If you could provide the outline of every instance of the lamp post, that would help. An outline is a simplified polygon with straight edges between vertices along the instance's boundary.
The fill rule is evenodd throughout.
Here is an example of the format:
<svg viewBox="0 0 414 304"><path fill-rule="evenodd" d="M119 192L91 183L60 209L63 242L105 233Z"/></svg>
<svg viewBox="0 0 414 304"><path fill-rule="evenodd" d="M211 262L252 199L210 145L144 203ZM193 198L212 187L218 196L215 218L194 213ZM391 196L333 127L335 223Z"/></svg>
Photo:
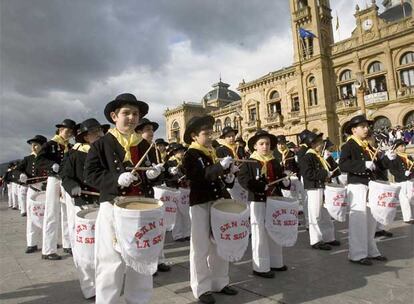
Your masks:
<svg viewBox="0 0 414 304"><path fill-rule="evenodd" d="M359 106L360 104L362 114L366 115L365 99L364 98L366 86L365 79L363 74L364 73L360 71L356 73L356 80L354 84L357 90L357 102Z"/></svg>

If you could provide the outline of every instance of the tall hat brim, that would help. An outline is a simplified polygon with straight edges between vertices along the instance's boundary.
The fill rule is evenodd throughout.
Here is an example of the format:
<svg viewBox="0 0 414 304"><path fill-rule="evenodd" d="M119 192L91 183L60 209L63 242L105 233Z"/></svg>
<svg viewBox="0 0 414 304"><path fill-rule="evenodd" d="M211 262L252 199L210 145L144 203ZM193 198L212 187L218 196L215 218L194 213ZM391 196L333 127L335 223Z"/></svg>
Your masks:
<svg viewBox="0 0 414 304"><path fill-rule="evenodd" d="M192 140L191 133L192 133L198 128L205 125L213 126L215 121L213 117L208 115L207 116L197 117L193 117L189 122L186 127L184 134L184 142L187 144L191 144Z"/></svg>
<svg viewBox="0 0 414 304"><path fill-rule="evenodd" d="M120 108L126 105L129 105L137 107L139 109L139 113L140 119L144 117L148 112L149 108L148 104L143 101L137 100L126 100L118 98L119 96L114 100L110 102L106 105L104 110L104 114L106 118L109 122L114 124L115 123L111 117L111 113Z"/></svg>
<svg viewBox="0 0 414 304"><path fill-rule="evenodd" d="M274 150L276 148L277 142L277 137L274 135L270 133L265 132L261 133L257 132L259 133L257 133L249 139L247 144L250 151L253 152L254 150L254 146L259 139L264 137L268 137L270 140L270 150Z"/></svg>

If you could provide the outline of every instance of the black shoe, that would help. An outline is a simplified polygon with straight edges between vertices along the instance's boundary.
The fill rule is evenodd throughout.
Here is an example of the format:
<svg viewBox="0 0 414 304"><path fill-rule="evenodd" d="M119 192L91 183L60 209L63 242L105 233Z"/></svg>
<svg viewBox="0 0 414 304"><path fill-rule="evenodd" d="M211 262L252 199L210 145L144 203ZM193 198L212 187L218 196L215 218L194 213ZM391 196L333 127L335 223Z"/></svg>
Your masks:
<svg viewBox="0 0 414 304"><path fill-rule="evenodd" d="M68 254L73 255L72 250L71 248L63 248L63 252Z"/></svg>
<svg viewBox="0 0 414 304"><path fill-rule="evenodd" d="M57 247L58 249L63 247L62 246L61 244L57 244Z"/></svg>
<svg viewBox="0 0 414 304"><path fill-rule="evenodd" d="M379 230L381 231L376 231L375 233L375 237L382 237L380 236L388 237L392 237L393 235L394 234L390 232L385 230Z"/></svg>
<svg viewBox="0 0 414 304"><path fill-rule="evenodd" d="M36 252L38 249L37 245L33 246L28 246L26 249L25 253L28 254Z"/></svg>
<svg viewBox="0 0 414 304"><path fill-rule="evenodd" d="M276 271L280 272L283 271L287 271L288 269L288 268L285 264L284 266L277 268L271 268L272 271Z"/></svg>
<svg viewBox="0 0 414 304"><path fill-rule="evenodd" d="M313 249L326 250L331 250L332 248L328 244L321 242L319 242L311 246Z"/></svg>
<svg viewBox="0 0 414 304"><path fill-rule="evenodd" d="M238 291L235 289L227 285L228 286L226 286L218 293L221 293L227 295L234 295L238 294Z"/></svg>
<svg viewBox="0 0 414 304"><path fill-rule="evenodd" d="M169 272L171 270L171 266L167 265L164 263L160 263L159 265L158 263L157 270L157 271L164 272Z"/></svg>
<svg viewBox="0 0 414 304"><path fill-rule="evenodd" d="M187 240L184 238L180 238L175 240L177 242L184 242Z"/></svg>
<svg viewBox="0 0 414 304"><path fill-rule="evenodd" d="M207 292L199 296L199 300L201 303L210 304L214 304L215 302L215 300L212 294L210 293L212 292Z"/></svg>
<svg viewBox="0 0 414 304"><path fill-rule="evenodd" d="M190 241L191 237L190 239L190 236L186 237L185 238L186 241Z"/></svg>
<svg viewBox="0 0 414 304"><path fill-rule="evenodd" d="M27 216L26 212L22 213L21 214L22 217L26 217Z"/></svg>
<svg viewBox="0 0 414 304"><path fill-rule="evenodd" d="M362 258L364 259L356 260L349 260L350 262L366 266L371 266L373 264L371 260L367 258Z"/></svg>
<svg viewBox="0 0 414 304"><path fill-rule="evenodd" d="M409 224L414 224L414 220L410 220L408 221L404 221L404 223Z"/></svg>
<svg viewBox="0 0 414 304"><path fill-rule="evenodd" d="M42 259L51 260L61 260L62 258L61 256L55 253L52 254L47 255L43 255L42 253Z"/></svg>
<svg viewBox="0 0 414 304"><path fill-rule="evenodd" d="M388 260L385 256L379 255L381 256L371 257L370 258L371 260L384 261L388 261Z"/></svg>
<svg viewBox="0 0 414 304"><path fill-rule="evenodd" d="M14 207L11 208L14 210L18 210L18 208Z"/></svg>
<svg viewBox="0 0 414 304"><path fill-rule="evenodd" d="M340 246L341 245L340 241L334 240L335 241L327 242L325 243L332 246Z"/></svg>
<svg viewBox="0 0 414 304"><path fill-rule="evenodd" d="M261 272L253 271L253 274L260 277L267 278L274 278L275 275L273 271L263 272Z"/></svg>

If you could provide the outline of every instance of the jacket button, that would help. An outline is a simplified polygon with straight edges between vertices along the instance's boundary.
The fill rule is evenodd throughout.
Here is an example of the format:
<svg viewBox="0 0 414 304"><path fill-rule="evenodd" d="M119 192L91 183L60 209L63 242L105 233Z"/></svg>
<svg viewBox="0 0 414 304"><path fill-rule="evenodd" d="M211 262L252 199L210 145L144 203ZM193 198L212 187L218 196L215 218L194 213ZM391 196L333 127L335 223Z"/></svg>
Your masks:
<svg viewBox="0 0 414 304"><path fill-rule="evenodd" d="M119 171L120 169L120 167L118 167L115 169Z"/></svg>
<svg viewBox="0 0 414 304"><path fill-rule="evenodd" d="M127 192L122 192L122 195L125 195L126 193Z"/></svg>
<svg viewBox="0 0 414 304"><path fill-rule="evenodd" d="M217 189L213 189L214 192L217 192Z"/></svg>
<svg viewBox="0 0 414 304"><path fill-rule="evenodd" d="M114 163L118 163L118 159L117 161L115 158Z"/></svg>

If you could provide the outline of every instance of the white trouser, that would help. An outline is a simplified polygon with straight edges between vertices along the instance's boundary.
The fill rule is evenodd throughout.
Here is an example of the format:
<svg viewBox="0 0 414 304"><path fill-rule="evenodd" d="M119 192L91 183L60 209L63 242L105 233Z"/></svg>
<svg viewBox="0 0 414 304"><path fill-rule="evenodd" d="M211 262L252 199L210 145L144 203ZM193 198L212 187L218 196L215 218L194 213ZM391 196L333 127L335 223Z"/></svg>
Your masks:
<svg viewBox="0 0 414 304"><path fill-rule="evenodd" d="M19 207L18 204L18 187L19 185L15 183L10 183L12 184L11 189L12 187L12 206L13 208L17 208Z"/></svg>
<svg viewBox="0 0 414 304"><path fill-rule="evenodd" d="M30 202L30 197L35 194L35 191L29 187L28 191L27 192L27 211L26 232L27 246L29 247L36 246L40 243L42 235L42 229L36 226L33 222L32 216L32 212L31 210L32 206ZM34 184L31 186L38 188L38 186L36 186L41 184Z"/></svg>
<svg viewBox="0 0 414 304"><path fill-rule="evenodd" d="M68 228L68 232L70 244L70 246L73 250L74 247L75 237L75 223L76 213L81 210L81 208L74 205L74 200L66 191L65 194L65 200Z"/></svg>
<svg viewBox="0 0 414 304"><path fill-rule="evenodd" d="M395 183L401 187L401 189L399 195L399 199L402 213L403 217L403 221L407 222L413 219L414 219L413 215L412 206L411 206L408 194L408 190L409 190L407 181L398 183Z"/></svg>
<svg viewBox="0 0 414 304"><path fill-rule="evenodd" d="M349 226L349 259L352 260L357 261L364 258L380 256L375 240L376 221L373 217L369 208L367 208L367 200L368 186L361 184L348 184L347 189L347 197L350 203Z"/></svg>
<svg viewBox="0 0 414 304"><path fill-rule="evenodd" d="M303 180L303 176L301 179L300 188L299 190L301 195L302 201L303 211L305 219L305 226L308 227L309 227L309 223L308 206L308 197L307 192L304 188Z"/></svg>
<svg viewBox="0 0 414 304"><path fill-rule="evenodd" d="M264 202L251 202L250 205L251 229L252 239L252 254L253 270L259 272L266 272L270 271L270 268L279 268L283 266L283 252L282 247L273 240L269 235L265 227L266 205Z"/></svg>
<svg viewBox="0 0 414 304"><path fill-rule="evenodd" d="M61 186L60 192L62 196L62 199L59 197L61 212L61 222L62 242L62 247L65 248L71 248L70 236L69 233L68 218L66 202L66 196L67 194L63 187Z"/></svg>
<svg viewBox="0 0 414 304"><path fill-rule="evenodd" d="M313 245L319 242L330 242L335 240L335 234L333 222L327 210L323 206L323 201L324 189L313 189L311 190L307 190L308 203L309 225L310 245Z"/></svg>
<svg viewBox="0 0 414 304"><path fill-rule="evenodd" d="M8 183L7 186L8 202L8 207L13 207L12 196L12 183Z"/></svg>
<svg viewBox="0 0 414 304"><path fill-rule="evenodd" d="M210 202L190 207L191 227L190 256L190 282L194 297L199 298L200 295L210 291L220 291L229 284L229 277L228 273L229 267L229 263L223 259L218 255L216 245L211 241L210 236L211 229L210 224L210 211L212 203Z"/></svg>
<svg viewBox="0 0 414 304"><path fill-rule="evenodd" d="M27 213L27 197L28 187L23 185L19 185L18 197L20 210L21 214Z"/></svg>
<svg viewBox="0 0 414 304"><path fill-rule="evenodd" d="M126 303L148 303L151 299L153 284L153 279L151 275L143 275L135 271L130 267L126 266L120 254L114 248L113 243L113 239L115 235L114 226L114 219L113 206L108 202L103 202L100 205L95 227L95 265L96 273L95 277L96 287L96 304L112 303L114 304L118 303L123 283L124 272L126 274L124 292L124 296Z"/></svg>
<svg viewBox="0 0 414 304"><path fill-rule="evenodd" d="M59 214L61 206L60 199L60 189L61 181L57 178L50 175L47 179L46 193L45 206L44 218L43 223L43 237L42 254L45 255L56 253L57 249L58 234L58 230Z"/></svg>
<svg viewBox="0 0 414 304"><path fill-rule="evenodd" d="M183 214L180 210L177 210L176 217L176 219L174 227L172 231L172 236L174 240L180 239L182 238L189 237L191 232L191 224L189 211L187 214Z"/></svg>

